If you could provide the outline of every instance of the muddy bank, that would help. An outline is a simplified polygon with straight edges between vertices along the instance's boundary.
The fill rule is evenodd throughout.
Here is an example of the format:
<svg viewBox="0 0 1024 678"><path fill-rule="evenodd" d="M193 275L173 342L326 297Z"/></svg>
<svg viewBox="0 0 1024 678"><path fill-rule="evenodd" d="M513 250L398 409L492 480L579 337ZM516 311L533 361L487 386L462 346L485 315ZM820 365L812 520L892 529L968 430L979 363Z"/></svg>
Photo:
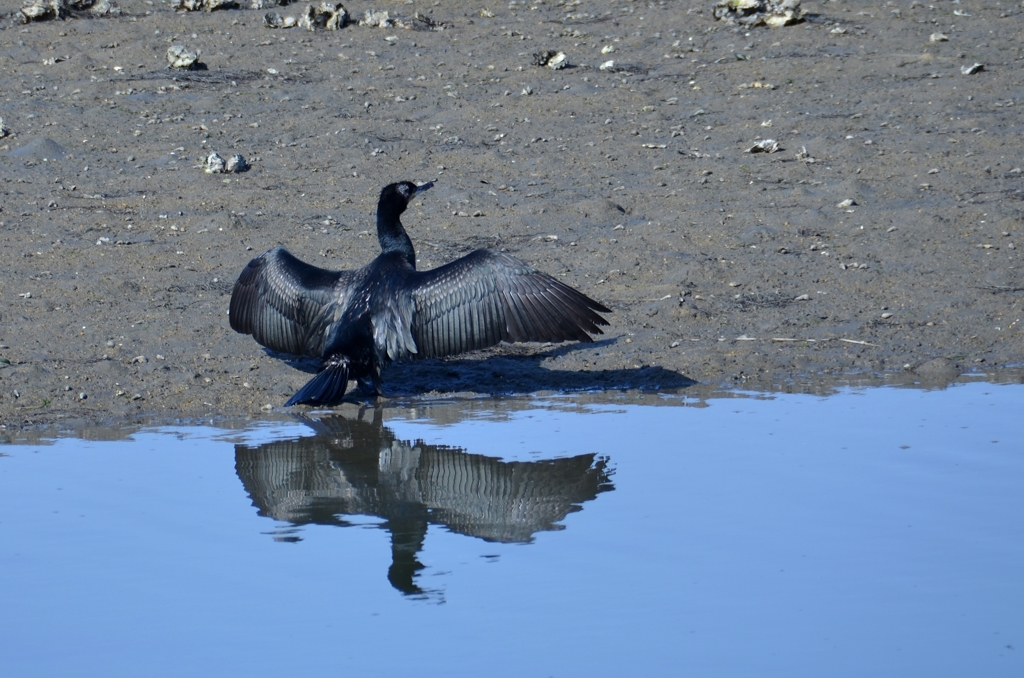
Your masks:
<svg viewBox="0 0 1024 678"><path fill-rule="evenodd" d="M594 346L508 347L463 359L397 366L385 375L385 388L400 397L593 389L679 389L695 382L759 389L804 388L821 376L944 384L966 371L993 372L1022 360L1021 219L1024 195L1021 152L1020 7L975 8L942 1L911 7L868 2L808 3L805 22L781 28L740 29L715 20L708 2L555 4L393 3L347 6L356 19L370 8L430 18L410 28L352 26L336 31L266 29L261 10L174 13L165 3L122 2L120 15L21 24L9 13L0 26L0 115L9 132L0 142L0 422L11 428L61 422L264 416L305 382L313 365L286 363L228 328L226 310L232 282L249 259L278 243L318 266L359 267L377 254L372 219L378 189L395 179L438 180L404 217L424 269L481 247L500 247L613 307L612 325ZM245 155L252 168L241 174L205 174L199 165L210 151ZM206 70L168 71L165 52L176 43L198 51ZM565 51L570 66L557 70L534 65L536 52ZM747 153L757 141L777 140L774 153ZM977 62L985 68L968 76L960 70Z"/></svg>

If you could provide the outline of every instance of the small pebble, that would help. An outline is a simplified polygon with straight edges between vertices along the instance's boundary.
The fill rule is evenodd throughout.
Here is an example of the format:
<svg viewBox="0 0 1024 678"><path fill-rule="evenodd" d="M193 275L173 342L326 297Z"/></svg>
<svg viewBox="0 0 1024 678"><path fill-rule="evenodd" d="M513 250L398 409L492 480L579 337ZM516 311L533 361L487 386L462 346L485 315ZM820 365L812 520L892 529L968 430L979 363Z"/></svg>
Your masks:
<svg viewBox="0 0 1024 678"><path fill-rule="evenodd" d="M88 395L84 392L80 392L78 396L79 400L83 401L87 399Z"/></svg>

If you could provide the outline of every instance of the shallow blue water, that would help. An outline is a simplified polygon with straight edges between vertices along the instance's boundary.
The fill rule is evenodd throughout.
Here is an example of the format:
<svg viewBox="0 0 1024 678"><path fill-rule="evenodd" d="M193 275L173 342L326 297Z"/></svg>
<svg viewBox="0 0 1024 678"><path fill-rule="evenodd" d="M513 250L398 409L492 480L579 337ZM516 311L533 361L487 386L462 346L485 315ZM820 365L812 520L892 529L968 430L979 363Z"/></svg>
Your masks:
<svg viewBox="0 0 1024 678"><path fill-rule="evenodd" d="M263 425L241 433L199 428L147 431L119 443L61 439L45 445L0 448L0 676L363 675L545 676L668 675L761 676L1024 676L1024 387L973 383L936 391L886 388L848 391L828 397L797 395L723 397L702 402L673 397L577 406L571 397L482 403L436 405L417 412L393 409L313 422Z"/></svg>

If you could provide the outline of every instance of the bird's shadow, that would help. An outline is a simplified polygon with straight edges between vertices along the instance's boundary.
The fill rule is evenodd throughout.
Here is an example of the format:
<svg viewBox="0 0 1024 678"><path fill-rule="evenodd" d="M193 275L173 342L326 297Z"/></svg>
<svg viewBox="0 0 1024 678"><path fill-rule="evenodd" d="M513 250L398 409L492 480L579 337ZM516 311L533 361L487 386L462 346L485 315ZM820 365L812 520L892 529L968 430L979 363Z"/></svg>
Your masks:
<svg viewBox="0 0 1024 678"><path fill-rule="evenodd" d="M382 394L388 397L418 396L428 393L471 393L494 395L519 395L547 391L651 390L664 391L686 388L699 383L686 376L659 366L599 370L551 369L541 365L546 359L559 357L573 352L608 348L615 343L614 337L593 343L557 345L539 348L526 345L503 345L498 348L448 359L426 359L394 363L384 372ZM291 357L267 351L272 356L284 359L294 368L313 373L319 369L319 362ZM357 390L346 395L346 400L361 400L367 395Z"/></svg>

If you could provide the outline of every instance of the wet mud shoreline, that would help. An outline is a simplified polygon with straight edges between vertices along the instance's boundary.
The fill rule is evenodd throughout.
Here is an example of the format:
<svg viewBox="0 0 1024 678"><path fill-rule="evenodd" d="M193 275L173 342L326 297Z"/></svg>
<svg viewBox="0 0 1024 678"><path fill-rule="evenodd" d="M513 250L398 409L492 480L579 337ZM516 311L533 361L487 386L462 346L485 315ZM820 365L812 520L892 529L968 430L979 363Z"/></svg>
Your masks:
<svg viewBox="0 0 1024 678"><path fill-rule="evenodd" d="M739 387L752 390L814 390L824 383L949 383L965 372L1012 379L1022 359L1024 156L1021 151L1020 6L807 2L805 22L787 27L742 29L715 20L707 2L599 2L488 5L475 2L345 5L356 20L368 9L430 16L429 31L352 25L337 31L265 28L262 11L173 12L165 3L123 2L121 15L19 24L13 7L0 21L0 116L10 132L0 140L0 423L8 429L275 416L316 365L284 361L228 327L226 311L232 284L249 259L278 244L320 267L355 268L377 255L372 215L380 187L397 179L438 182L402 217L425 269L483 247L503 249L613 308L610 328L591 346L510 346L459 359L395 365L384 376L385 391L397 402L486 394ZM205 174L200 165L209 152L243 155L252 167L240 174ZM165 69L167 48L178 43L200 52L205 71ZM556 71L533 63L543 50L564 51L570 66ZM778 141L776 153L746 152L765 138ZM276 9L298 15L303 5Z"/></svg>

